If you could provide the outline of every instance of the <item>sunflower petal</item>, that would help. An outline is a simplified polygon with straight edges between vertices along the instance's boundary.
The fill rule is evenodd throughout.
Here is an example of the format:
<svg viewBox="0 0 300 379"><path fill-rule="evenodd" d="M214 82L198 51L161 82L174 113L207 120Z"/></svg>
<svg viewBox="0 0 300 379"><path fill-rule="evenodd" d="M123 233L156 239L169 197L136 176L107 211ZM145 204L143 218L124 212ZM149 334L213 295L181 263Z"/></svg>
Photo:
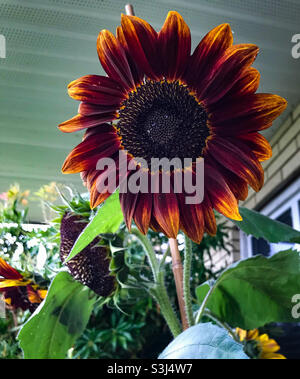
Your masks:
<svg viewBox="0 0 300 379"><path fill-rule="evenodd" d="M161 30L158 35L159 48L161 52L161 57L164 68L163 72L167 79L173 80L181 78L186 68L188 59L189 59L191 47L191 39L190 30L180 14L174 11L170 11Z"/></svg>
<svg viewBox="0 0 300 379"><path fill-rule="evenodd" d="M214 138L209 142L208 149L209 154L222 166L228 169L247 182L255 191L259 191L263 185L264 179L264 172L260 164L254 155L247 146L237 146L236 139Z"/></svg>
<svg viewBox="0 0 300 379"><path fill-rule="evenodd" d="M241 342L245 340L247 336L247 331L243 329L237 327L235 330L235 331Z"/></svg>
<svg viewBox="0 0 300 379"><path fill-rule="evenodd" d="M97 44L97 48L99 59L102 65L108 76L112 78L119 83L121 83L125 89L133 89L135 86L133 77L126 56L124 49L120 43L112 33L107 30L103 30L98 34Z"/></svg>
<svg viewBox="0 0 300 379"><path fill-rule="evenodd" d="M238 136L238 139L243 141L251 150L255 155L260 162L271 158L272 154L272 149L269 143L264 136L263 137L260 133L254 132L255 133L251 133L244 135L242 135Z"/></svg>
<svg viewBox="0 0 300 379"><path fill-rule="evenodd" d="M200 86L204 79L211 76L211 73L217 61L232 44L233 40L232 32L229 24L222 24L210 31L201 41L196 48L189 60L188 69L185 76L187 82L191 87L195 89Z"/></svg>
<svg viewBox="0 0 300 379"><path fill-rule="evenodd" d="M268 353L272 353L276 352L280 350L280 346L278 344L274 339L270 339L268 335L267 334L263 334L258 337L258 341L262 342L261 343L261 346L264 352Z"/></svg>
<svg viewBox="0 0 300 379"><path fill-rule="evenodd" d="M241 77L246 69L253 63L258 53L258 46L251 44L242 44L240 45L235 45L227 49L223 55L214 66L211 76L204 80L197 92L198 97L208 106L216 102L222 98L233 86Z"/></svg>
<svg viewBox="0 0 300 379"><path fill-rule="evenodd" d="M230 189L234 195L237 199L242 201L246 200L246 199L248 195L248 182L243 179L242 178L231 171L227 169L210 156L205 158L206 162L210 165L217 169L218 171L222 173L222 175Z"/></svg>
<svg viewBox="0 0 300 379"><path fill-rule="evenodd" d="M128 172L127 167L132 158L124 152L124 156L120 158L120 154L116 154L110 158L114 159L115 164L108 165L108 167L103 170L95 170L90 172L87 179L87 186L90 192L90 198L91 208L95 208L108 198L119 186L127 178ZM110 188L106 188L107 178L111 178ZM105 190L101 189L105 188Z"/></svg>
<svg viewBox="0 0 300 379"><path fill-rule="evenodd" d="M242 219L239 213L237 200L226 183L224 179L220 173L215 169L207 164L205 166L205 188L208 194L214 208L220 213L229 218L240 221Z"/></svg>
<svg viewBox="0 0 300 379"><path fill-rule="evenodd" d="M128 62L129 65L136 85L141 84L142 81L144 76L143 72L140 69L130 54L130 51L126 40L124 34L123 30L121 26L118 26L116 32L117 38L123 47L125 51Z"/></svg>
<svg viewBox="0 0 300 379"><path fill-rule="evenodd" d="M109 167L107 169L102 172L96 171L95 170L96 176L89 189L90 191L90 200L91 208L93 209L104 202L117 188L118 186L118 176L116 177L116 181L115 186L111 191L107 190L99 192L98 190L103 184L107 177L112 175L113 172L115 172L115 168Z"/></svg>
<svg viewBox="0 0 300 379"><path fill-rule="evenodd" d="M152 208L152 194L140 193L138 197L134 213L134 219L135 223L139 229L143 234L146 234L148 230L150 224Z"/></svg>
<svg viewBox="0 0 300 379"><path fill-rule="evenodd" d="M229 104L224 104L224 106L217 109L209 116L209 121L213 131L215 129L218 134L225 135L236 135L249 133L265 129L271 126L273 121L283 112L287 105L286 99L276 95L260 93L258 94L252 94L244 96L238 101L234 101Z"/></svg>
<svg viewBox="0 0 300 379"><path fill-rule="evenodd" d="M92 104L87 102L81 102L79 105L78 109L78 113L83 116L90 116L104 114L115 114L117 109L117 107L112 105L113 106L105 106L96 104Z"/></svg>
<svg viewBox="0 0 300 379"><path fill-rule="evenodd" d="M177 198L171 187L169 193L164 193L161 189L162 180L163 174L158 176L157 181L155 187L155 191L158 193L153 193L153 214L158 224L168 238L176 238L179 231L179 208ZM159 185L159 191L157 190Z"/></svg>
<svg viewBox="0 0 300 379"><path fill-rule="evenodd" d="M258 336L259 338L259 333L258 329L251 329L253 330L249 330L247 333L247 335L246 339L249 340L257 340Z"/></svg>
<svg viewBox="0 0 300 379"><path fill-rule="evenodd" d="M120 104L124 98L124 97L114 95L114 94L105 93L104 91L96 91L95 89L87 88L86 86L78 85L69 89L68 92L69 96L76 100L88 102L92 104L108 106L114 105L117 109Z"/></svg>
<svg viewBox="0 0 300 379"><path fill-rule="evenodd" d="M163 229L160 226L155 218L153 213L152 213L150 221L149 226L153 231L157 233L162 232L160 233L165 233Z"/></svg>
<svg viewBox="0 0 300 379"><path fill-rule="evenodd" d="M215 236L217 232L217 228L215 216L211 202L206 194L202 203L202 208L204 219L204 231L208 233L209 235L214 236Z"/></svg>
<svg viewBox="0 0 300 379"><path fill-rule="evenodd" d="M125 222L128 229L130 231L132 223L132 221L138 197L138 194L129 192L125 192L127 193L120 193L119 196L121 206L124 217Z"/></svg>
<svg viewBox="0 0 300 379"><path fill-rule="evenodd" d="M26 286L31 281L23 281L23 277L22 279L0 279L0 289L12 287L19 287Z"/></svg>
<svg viewBox="0 0 300 379"><path fill-rule="evenodd" d="M16 270L7 263L4 259L0 258L0 276L7 279L17 279L15 280L23 279L23 276Z"/></svg>
<svg viewBox="0 0 300 379"><path fill-rule="evenodd" d="M181 193L176 193L177 197L179 206L180 214L180 229L192 240L197 243L200 243L203 237L204 229L204 217L202 212L202 208L201 204L186 204L185 199L185 195Z"/></svg>
<svg viewBox="0 0 300 379"><path fill-rule="evenodd" d="M119 84L112 79L108 77L96 75L86 75L75 80L71 82L68 86L68 90L69 96L77 100L83 101L87 101L91 103L100 104L107 103L109 100L112 104L118 104L126 97L124 90ZM116 100L113 102L114 96Z"/></svg>
<svg viewBox="0 0 300 379"><path fill-rule="evenodd" d="M36 293L32 287L33 286L28 285L27 288L27 296L29 301L33 304L37 304L41 303L42 300L37 292Z"/></svg>
<svg viewBox="0 0 300 379"><path fill-rule="evenodd" d="M150 24L140 18L133 16L129 16L122 14L121 17L121 25L124 36L127 43L129 53L132 58L137 64L140 70L151 79L156 80L160 78L160 68L159 70L160 63L158 57L158 47L157 34Z"/></svg>
<svg viewBox="0 0 300 379"><path fill-rule="evenodd" d="M286 359L286 357L284 355L276 353L268 353L262 352L259 358L262 359Z"/></svg>
<svg viewBox="0 0 300 379"><path fill-rule="evenodd" d="M90 128L104 124L104 123L113 121L116 117L116 113L102 113L104 114L100 114L89 116L84 116L80 114L79 114L68 120L60 124L58 127L62 132L69 133L81 130L86 128Z"/></svg>
<svg viewBox="0 0 300 379"><path fill-rule="evenodd" d="M226 97L237 98L244 95L248 94L252 94L256 92L259 86L260 78L260 74L258 70L253 67L249 67L249 68L245 70L241 76L236 82L226 95Z"/></svg>
<svg viewBox="0 0 300 379"><path fill-rule="evenodd" d="M99 133L91 138L87 138L73 149L67 157L64 163L62 168L62 172L66 174L76 173L88 170L95 169L99 159L104 158L111 157L120 147L120 142L119 138L116 133L113 132L109 133Z"/></svg>
<svg viewBox="0 0 300 379"><path fill-rule="evenodd" d="M259 71L252 67L248 67L250 68L246 69L239 79L236 82L230 90L226 93L225 97L222 98L217 102L206 107L209 114L219 110L217 109L222 107L229 106L234 100L239 102L242 96L255 93L259 87L260 75Z"/></svg>
<svg viewBox="0 0 300 379"><path fill-rule="evenodd" d="M43 290L39 289L38 291L37 289L37 292L39 296L42 300L46 297L48 291L47 290Z"/></svg>
<svg viewBox="0 0 300 379"><path fill-rule="evenodd" d="M109 134L109 135L118 133L117 132L117 130L112 124L106 123L105 123L100 126L96 128L87 128L84 133L82 140L84 140L91 137L91 136L103 134Z"/></svg>

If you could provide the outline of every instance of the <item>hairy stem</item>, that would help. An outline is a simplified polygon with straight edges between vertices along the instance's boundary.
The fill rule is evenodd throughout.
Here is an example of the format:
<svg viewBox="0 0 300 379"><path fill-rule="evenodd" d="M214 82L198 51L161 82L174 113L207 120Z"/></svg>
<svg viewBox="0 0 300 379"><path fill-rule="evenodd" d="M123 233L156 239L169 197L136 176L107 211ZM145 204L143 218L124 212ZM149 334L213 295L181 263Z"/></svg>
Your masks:
<svg viewBox="0 0 300 379"><path fill-rule="evenodd" d="M158 303L160 307L162 313L174 337L181 333L181 327L178 319L174 311L165 286L164 279L164 273L163 269L157 260L155 252L148 238L144 235L136 228L131 228L131 234L135 235L143 247L146 254L152 271L154 282L154 288L150 289L150 293Z"/></svg>
<svg viewBox="0 0 300 379"><path fill-rule="evenodd" d="M186 235L185 238L185 253L184 257L183 278L183 289L184 295L185 309L188 321L189 326L193 326L194 324L194 318L192 308L191 292L190 283L191 272L192 256L192 242Z"/></svg>
<svg viewBox="0 0 300 379"><path fill-rule="evenodd" d="M159 268L159 263L156 257L155 251L154 251L152 246L148 238L144 235L136 228L132 228L130 232L132 234L136 236L140 243L143 247L149 261L149 262L152 272L154 280L155 281L157 280L157 276Z"/></svg>
<svg viewBox="0 0 300 379"><path fill-rule="evenodd" d="M185 310L185 304L183 292L183 268L180 255L178 248L178 244L177 239L171 238L170 237L169 241L172 259L172 266L176 289L180 312L183 330L187 329L189 326Z"/></svg>
<svg viewBox="0 0 300 379"><path fill-rule="evenodd" d="M160 261L160 264L159 262L160 267L164 265L167 257L170 255L170 246L168 245L167 249L163 255Z"/></svg>
<svg viewBox="0 0 300 379"><path fill-rule="evenodd" d="M182 332L180 323L172 307L172 305L165 286L164 279L164 274L161 270L158 277L158 286L155 294L155 298L156 298L159 305L162 313L174 337L174 338Z"/></svg>

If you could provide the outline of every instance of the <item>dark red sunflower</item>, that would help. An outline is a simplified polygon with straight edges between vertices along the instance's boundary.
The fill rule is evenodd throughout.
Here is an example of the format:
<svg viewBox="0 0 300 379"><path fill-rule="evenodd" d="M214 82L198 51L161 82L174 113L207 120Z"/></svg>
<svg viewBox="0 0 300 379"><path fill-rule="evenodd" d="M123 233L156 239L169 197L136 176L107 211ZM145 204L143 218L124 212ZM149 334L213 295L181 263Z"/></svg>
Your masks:
<svg viewBox="0 0 300 379"><path fill-rule="evenodd" d="M205 193L203 202L199 204L185 204L185 193L175 193L173 184L169 193L121 193L120 199L126 223L129 228L133 219L140 230L145 234L149 227L163 232L169 237L175 238L181 228L193 241L200 242L204 231L214 235L216 226L213 209L232 219L240 220L237 201L246 199L249 185L256 191L260 190L264 181L264 173L260 163L271 157L271 147L259 131L270 127L273 121L286 108L286 101L277 95L256 93L259 83L259 72L252 65L258 53L258 47L252 44L233 45L232 33L229 24L222 24L208 33L191 54L191 37L189 28L178 12L170 11L159 34L147 22L137 17L123 15L115 36L106 29L100 32L97 42L98 57L108 76L87 75L70 83L68 89L70 97L81 101L77 116L59 125L62 132L72 132L87 128L83 141L69 154L62 168L63 173L80 173L90 192L92 208L98 205L109 196L110 192L101 193L97 191L98 184L106 178L108 170L96 171L96 162L103 157L111 157L117 161L119 150L123 150L129 162L135 162L135 157L144 158L148 163L151 158L191 158L193 162L192 173L197 158L204 158L204 179ZM174 170L167 173L159 171L159 177L165 174L174 179ZM151 165L146 175L154 175ZM123 180L129 180L132 170L128 174ZM121 183L117 180L116 187Z"/></svg>
<svg viewBox="0 0 300 379"><path fill-rule="evenodd" d="M47 290L41 288L37 285L30 279L25 278L25 277L1 258L0 259L0 293L3 293L5 301L8 307L12 309L19 309L25 310L29 309L32 313L46 296Z"/></svg>

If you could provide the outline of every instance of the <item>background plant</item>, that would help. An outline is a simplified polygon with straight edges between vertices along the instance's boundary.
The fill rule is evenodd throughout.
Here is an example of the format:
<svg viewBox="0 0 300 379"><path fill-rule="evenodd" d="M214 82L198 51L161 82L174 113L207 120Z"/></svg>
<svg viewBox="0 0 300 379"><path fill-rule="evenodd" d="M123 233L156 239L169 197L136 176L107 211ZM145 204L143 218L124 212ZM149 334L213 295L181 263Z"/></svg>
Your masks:
<svg viewBox="0 0 300 379"><path fill-rule="evenodd" d="M46 299L39 307L37 313L29 318L29 312L8 312L8 318L0 322L1 332L0 350L3 357L7 358L23 356L16 342L16 333L26 358L39 356L40 358L67 357L75 359L100 358L155 358L169 342L176 345L178 339L173 337L164 319L164 309L158 304L155 290L157 277L153 277L153 267L149 266L149 250L155 255L155 271L162 276L174 311L178 315L177 299L166 237L162 234L149 231L147 237L128 231L118 214L122 211L115 208L114 197L98 209L91 211L87 199L69 191L70 198L62 197L66 204L53 206L56 211L63 212L68 208L75 212L83 212L90 221L73 246L69 256L85 247L98 235L111 245L111 269L118 274L119 289L109 298L95 297L94 293L71 277L58 258L59 244L59 228L61 217L57 217L52 227L41 230L34 228L29 232L24 225L26 210L20 201L8 202L6 197L1 213L3 246L2 256L13 265L16 254L23 256L16 264L29 274L51 283ZM290 297L299 291L299 276L300 262L299 253L292 250L281 252L268 259L260 255L238 262L223 270L216 271L211 263L212 251L220 249L230 252L230 246L227 241L229 231L225 224L218 219L218 229L216 237L205 235L201 245L191 243L192 261L189 279L191 298L192 316L197 326L188 329L188 334L177 332L181 347L183 337L186 344L193 340L193 333L197 334L197 345L205 358L208 353L203 344L210 344L214 334L225 340L223 345L211 348L213 356L226 349L226 356L230 357L230 351L236 351L236 357L245 358L242 344L238 342L234 331L236 326L245 329L268 328L268 323L293 322L290 311ZM237 225L247 233L263 237L272 242L282 240L289 242L300 242L300 233L278 222L268 219L258 213L241 208L244 220ZM46 250L46 259L42 267L38 267L37 248L40 244ZM185 260L186 240L181 234L178 238L181 257ZM19 252L15 245L16 241L22 241L23 251ZM7 220L17 220L13 230ZM17 231L14 239L12 234L6 236L7 230ZM191 357L196 354L192 344L189 351ZM161 356L173 354L168 347ZM43 335L35 333L37 327ZM37 340L40 348L36 346Z"/></svg>
<svg viewBox="0 0 300 379"><path fill-rule="evenodd" d="M171 341L172 337L157 305L146 291L131 291L131 295L125 297L120 305L119 310L110 303L98 304L94 307L88 324L84 332L69 352L69 356L75 359L98 358L126 358L149 357L155 358L166 345ZM7 196L3 196L0 223L5 224L1 229L1 256L17 269L40 276L49 283L62 266L59 257L59 233L60 217L56 218L54 224L43 227L28 228L27 221L28 203L23 201L24 197L28 200L29 194L26 190L25 197L18 186L14 185L9 192L9 202ZM204 264L204 260L210 261L212 250L227 249L229 254L229 245L225 242L228 237L228 231L225 225L220 223L216 238L205 235L201 245L193 244L193 274L191 280L191 286L194 293L197 286L209 278L217 276L212 267L208 268ZM16 335L20 327L30 316L29 312L18 311L13 314L7 311L7 318L0 320L1 330L0 345L2 358L22 358L21 351L16 340ZM127 258L132 264L139 265L144 276L149 278L150 273L145 252L137 239L129 234L124 224L122 224L119 233L127 242ZM51 183L39 190L36 194L42 201L43 206L41 209L44 215L50 205L57 200L58 194L56 185ZM148 236L159 257L167 250L167 239L163 234L159 234L149 231ZM171 266L166 264L166 286L172 300L176 303L177 299ZM74 206L78 201L76 192L66 190L71 195L70 202ZM39 264L39 259L42 254L43 265ZM89 205L84 210L91 212ZM57 205L53 208L65 207Z"/></svg>

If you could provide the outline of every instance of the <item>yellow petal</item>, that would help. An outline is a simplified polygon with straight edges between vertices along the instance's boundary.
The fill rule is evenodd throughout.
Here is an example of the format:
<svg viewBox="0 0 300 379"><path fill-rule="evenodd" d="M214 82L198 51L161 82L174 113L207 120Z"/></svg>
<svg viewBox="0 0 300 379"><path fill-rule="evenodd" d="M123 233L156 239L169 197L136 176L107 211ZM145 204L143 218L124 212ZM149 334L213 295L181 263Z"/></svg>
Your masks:
<svg viewBox="0 0 300 379"><path fill-rule="evenodd" d="M273 353L262 353L260 357L260 359L286 359L286 357L281 354Z"/></svg>
<svg viewBox="0 0 300 379"><path fill-rule="evenodd" d="M236 333L240 339L240 341L244 341L245 340L247 335L247 331L240 328L236 328Z"/></svg>
<svg viewBox="0 0 300 379"><path fill-rule="evenodd" d="M10 279L3 279L5 280L0 280L0 288L13 287L25 286L30 283L30 281L26 281Z"/></svg>

